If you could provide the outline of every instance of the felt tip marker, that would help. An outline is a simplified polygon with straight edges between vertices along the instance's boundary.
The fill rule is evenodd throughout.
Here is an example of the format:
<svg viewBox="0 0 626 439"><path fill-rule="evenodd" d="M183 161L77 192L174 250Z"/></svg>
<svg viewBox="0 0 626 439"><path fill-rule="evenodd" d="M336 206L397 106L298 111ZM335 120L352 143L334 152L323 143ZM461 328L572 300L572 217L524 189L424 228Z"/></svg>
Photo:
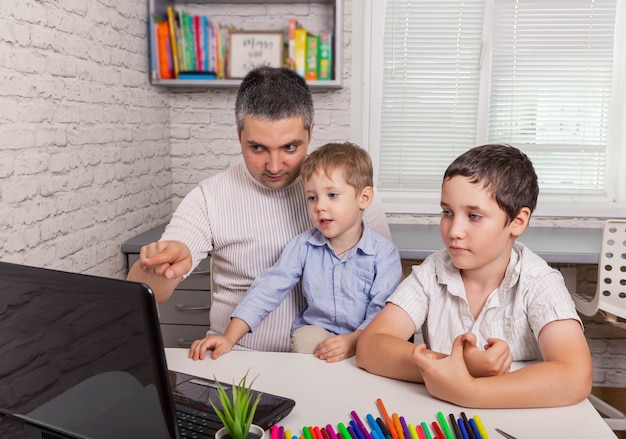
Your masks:
<svg viewBox="0 0 626 439"><path fill-rule="evenodd" d="M337 435L334 430L331 424L327 424L326 426L326 430L331 439L338 439Z"/></svg>
<svg viewBox="0 0 626 439"><path fill-rule="evenodd" d="M409 422L408 428L410 436L410 439L420 439L418 432L414 424L410 423Z"/></svg>
<svg viewBox="0 0 626 439"><path fill-rule="evenodd" d="M351 411L350 413L356 424L358 428L361 432L364 439L373 439L369 432L364 425L362 421L356 412L357 411Z"/></svg>
<svg viewBox="0 0 626 439"><path fill-rule="evenodd" d="M441 428L437 422L433 421L432 424L432 426L436 434L439 439L446 439L446 437Z"/></svg>
<svg viewBox="0 0 626 439"><path fill-rule="evenodd" d="M381 439L386 439L386 438L379 425L376 421L372 414L367 414L366 417L367 421L371 428L371 429L375 431L380 435Z"/></svg>
<svg viewBox="0 0 626 439"><path fill-rule="evenodd" d="M411 434L409 430L408 426L404 417L402 416L399 417L401 426L405 437L406 439L410 439L411 438Z"/></svg>
<svg viewBox="0 0 626 439"><path fill-rule="evenodd" d="M469 423L476 438L477 439L482 439L482 435L480 433L479 428L475 420L476 419L470 418L469 421Z"/></svg>
<svg viewBox="0 0 626 439"><path fill-rule="evenodd" d="M365 439L359 427L355 421L350 419L349 424L352 429L352 432L356 435L357 439Z"/></svg>
<svg viewBox="0 0 626 439"><path fill-rule="evenodd" d="M459 418L457 421L458 426L461 436L462 439L469 439L469 436L464 423L463 419Z"/></svg>
<svg viewBox="0 0 626 439"><path fill-rule="evenodd" d="M309 429L308 426L304 426L302 429L303 433L305 439L313 439L313 438Z"/></svg>
<svg viewBox="0 0 626 439"><path fill-rule="evenodd" d="M474 419L481 435L482 439L489 439L489 437L485 427L481 419L478 415L474 415Z"/></svg>
<svg viewBox="0 0 626 439"><path fill-rule="evenodd" d="M454 414L450 413L449 416L451 428L453 431L454 436L458 439L462 439L462 435L455 417Z"/></svg>
<svg viewBox="0 0 626 439"><path fill-rule="evenodd" d="M346 427L348 432L349 432L350 436L354 439L359 439L356 433L351 425L350 425Z"/></svg>
<svg viewBox="0 0 626 439"><path fill-rule="evenodd" d="M399 439L398 433L394 427L393 422L389 416L384 404L380 398L376 400L376 401L384 421L386 425L389 432L393 439Z"/></svg>
<svg viewBox="0 0 626 439"><path fill-rule="evenodd" d="M351 436L348 431L345 425L346 424L344 424L340 422L338 425L339 433L342 435L344 439L351 439Z"/></svg>
<svg viewBox="0 0 626 439"><path fill-rule="evenodd" d="M450 429L443 413L441 411L437 413L437 417L442 428L445 434L444 438L449 439L455 439Z"/></svg>
<svg viewBox="0 0 626 439"><path fill-rule="evenodd" d="M320 429L318 426L314 426L316 427L313 427L313 433L314 433L316 438L319 439L324 439Z"/></svg>
<svg viewBox="0 0 626 439"><path fill-rule="evenodd" d="M277 425L273 425L271 428L270 433L270 438L273 439L278 439L278 427Z"/></svg>
<svg viewBox="0 0 626 439"><path fill-rule="evenodd" d="M375 419L380 428L383 433L384 437L388 439L392 439L391 433L390 432L386 424L382 418L379 417Z"/></svg>
<svg viewBox="0 0 626 439"><path fill-rule="evenodd" d="M407 439L409 438L405 438L404 433L399 417L397 413L393 413L392 415L392 419L393 425L397 433L397 435L398 439Z"/></svg>
<svg viewBox="0 0 626 439"><path fill-rule="evenodd" d="M477 439L473 431L466 414L465 412L461 412L461 416L465 425L465 426L469 439Z"/></svg>
<svg viewBox="0 0 626 439"><path fill-rule="evenodd" d="M425 435L425 439L433 439L433 438L430 433L430 430L425 422L423 422L421 423L422 431L423 429Z"/></svg>

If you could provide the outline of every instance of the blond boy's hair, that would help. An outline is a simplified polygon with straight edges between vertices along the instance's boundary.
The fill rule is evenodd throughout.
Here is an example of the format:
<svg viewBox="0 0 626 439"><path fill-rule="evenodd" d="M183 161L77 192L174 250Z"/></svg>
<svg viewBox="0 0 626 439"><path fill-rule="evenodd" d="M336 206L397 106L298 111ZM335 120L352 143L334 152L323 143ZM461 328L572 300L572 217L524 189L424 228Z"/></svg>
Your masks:
<svg viewBox="0 0 626 439"><path fill-rule="evenodd" d="M346 183L355 188L357 194L367 186L373 187L373 167L371 159L368 153L357 145L349 142L344 143L328 143L318 148L308 155L301 168L301 174L304 181L309 180L311 176L319 172L323 172L329 179L336 170L343 170L343 176Z"/></svg>

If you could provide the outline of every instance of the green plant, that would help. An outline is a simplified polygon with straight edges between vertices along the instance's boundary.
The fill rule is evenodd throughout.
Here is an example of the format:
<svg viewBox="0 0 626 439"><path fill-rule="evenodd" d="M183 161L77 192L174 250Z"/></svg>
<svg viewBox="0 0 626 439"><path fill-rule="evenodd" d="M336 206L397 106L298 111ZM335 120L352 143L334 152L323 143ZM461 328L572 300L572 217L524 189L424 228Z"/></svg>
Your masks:
<svg viewBox="0 0 626 439"><path fill-rule="evenodd" d="M232 398L230 398L228 393L218 380L216 380L218 397L221 405L221 409L216 406L211 400L210 403L213 408L230 435L232 439L246 439L248 435L257 407L261 397L261 393L258 393L256 399L252 402L252 385L256 379L256 377L251 381L249 385L246 384L248 372L236 385L234 382L231 389L232 393Z"/></svg>

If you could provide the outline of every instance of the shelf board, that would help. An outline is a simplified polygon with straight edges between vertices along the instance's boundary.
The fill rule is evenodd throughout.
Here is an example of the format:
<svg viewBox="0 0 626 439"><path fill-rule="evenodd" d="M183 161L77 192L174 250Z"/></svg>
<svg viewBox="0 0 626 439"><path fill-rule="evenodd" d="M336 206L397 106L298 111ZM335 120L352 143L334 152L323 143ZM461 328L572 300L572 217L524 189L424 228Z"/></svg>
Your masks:
<svg viewBox="0 0 626 439"><path fill-rule="evenodd" d="M166 80L154 79L150 82L155 86L174 87L199 88L238 88L242 82L241 79L207 80ZM334 80L326 80L322 81L306 81L311 90L334 89L341 89L342 87L340 81Z"/></svg>

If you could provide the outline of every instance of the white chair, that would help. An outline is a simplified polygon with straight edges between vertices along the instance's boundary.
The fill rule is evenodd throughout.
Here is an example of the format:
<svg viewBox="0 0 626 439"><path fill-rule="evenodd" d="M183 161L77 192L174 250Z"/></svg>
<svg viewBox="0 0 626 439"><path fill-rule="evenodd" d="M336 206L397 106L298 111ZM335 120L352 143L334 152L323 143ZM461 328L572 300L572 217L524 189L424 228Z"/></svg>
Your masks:
<svg viewBox="0 0 626 439"><path fill-rule="evenodd" d="M606 220L604 227L601 248L599 257L598 274L596 290L593 296L577 294L572 295L578 312L587 316L592 316L599 312L607 322L620 327L626 329L626 220ZM611 429L617 431L626 431L626 416L621 412L594 395L590 395L589 400L596 409L606 416L605 420Z"/></svg>

